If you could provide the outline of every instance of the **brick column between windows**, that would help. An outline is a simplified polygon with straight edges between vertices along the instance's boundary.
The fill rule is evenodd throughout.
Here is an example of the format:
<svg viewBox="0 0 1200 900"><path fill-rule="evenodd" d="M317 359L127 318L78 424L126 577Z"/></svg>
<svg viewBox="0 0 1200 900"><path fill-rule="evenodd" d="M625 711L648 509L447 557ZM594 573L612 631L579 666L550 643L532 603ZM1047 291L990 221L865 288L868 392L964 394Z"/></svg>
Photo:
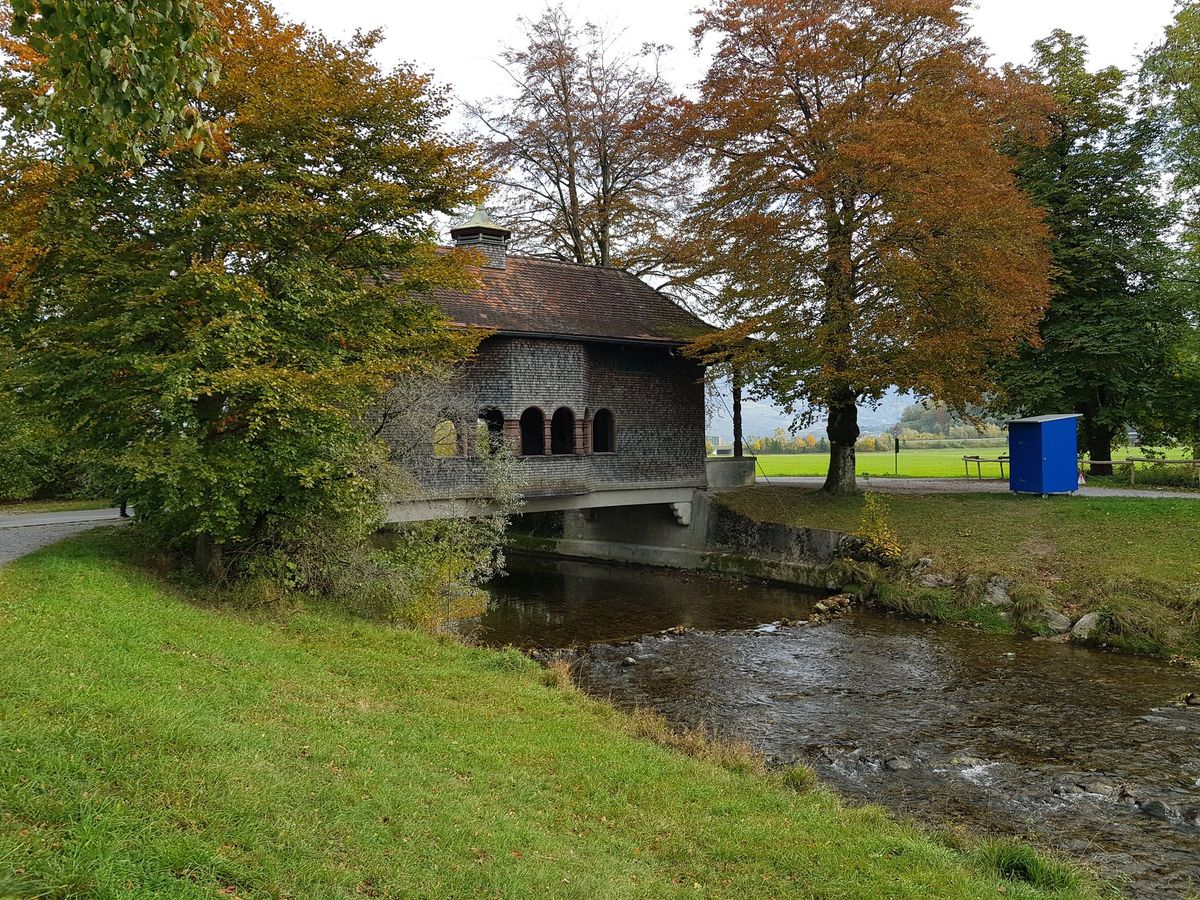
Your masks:
<svg viewBox="0 0 1200 900"><path fill-rule="evenodd" d="M577 419L575 423L574 432L574 455L585 455L588 453L587 430L587 423L582 419Z"/></svg>
<svg viewBox="0 0 1200 900"><path fill-rule="evenodd" d="M544 419L544 455L548 456L552 455L552 416L546 416Z"/></svg>
<svg viewBox="0 0 1200 900"><path fill-rule="evenodd" d="M504 419L503 432L506 444L513 456L520 455L521 447L521 437L520 424L519 420L513 419Z"/></svg>

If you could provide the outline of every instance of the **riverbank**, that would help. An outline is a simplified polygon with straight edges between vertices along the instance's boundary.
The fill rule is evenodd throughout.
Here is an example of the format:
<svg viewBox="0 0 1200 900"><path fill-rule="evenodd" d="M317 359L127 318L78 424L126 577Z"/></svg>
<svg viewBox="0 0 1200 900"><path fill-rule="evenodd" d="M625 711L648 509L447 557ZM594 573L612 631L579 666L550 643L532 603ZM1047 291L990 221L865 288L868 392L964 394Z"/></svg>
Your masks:
<svg viewBox="0 0 1200 900"><path fill-rule="evenodd" d="M547 686L545 672L517 652L484 650L365 622L315 606L256 612L205 608L130 563L124 538L104 530L12 563L0 573L0 829L0 895L259 896L780 896L978 897L1002 892L1018 897L1098 895L1079 873L1010 843L964 846L898 824L875 808L845 808L826 791L799 793L736 754L692 758L645 740L646 725L573 691Z"/></svg>
<svg viewBox="0 0 1200 900"><path fill-rule="evenodd" d="M909 560L929 560L919 575L905 568L883 575L880 599L912 614L1001 628L1015 624L1045 635L1094 612L1089 642L1132 652L1162 655L1200 656L1200 502L1165 499L1058 497L1045 499L1001 494L888 495L885 514ZM721 504L752 521L856 533L862 529L863 496L832 498L806 487L761 486L721 495ZM994 602L1000 586L1011 605ZM1015 611L1016 617L1001 618L998 613ZM1058 613L1064 618L1055 620L1046 613Z"/></svg>

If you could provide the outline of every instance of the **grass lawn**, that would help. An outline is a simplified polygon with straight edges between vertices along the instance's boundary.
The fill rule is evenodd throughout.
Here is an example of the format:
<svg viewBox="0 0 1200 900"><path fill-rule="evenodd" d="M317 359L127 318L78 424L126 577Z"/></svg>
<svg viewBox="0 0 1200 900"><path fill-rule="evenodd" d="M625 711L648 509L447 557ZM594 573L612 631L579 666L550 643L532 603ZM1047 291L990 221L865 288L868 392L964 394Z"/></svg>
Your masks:
<svg viewBox="0 0 1200 900"><path fill-rule="evenodd" d="M1079 614L1107 605L1134 631L1149 629L1164 648L1200 653L1200 501L1159 499L1059 497L1045 499L1004 494L942 494L886 496L890 522L906 550L934 559L939 570L960 575L995 574L1046 587L1063 610ZM789 486L760 486L725 495L722 501L751 518L851 532L859 531L862 497L830 498L808 488Z"/></svg>
<svg viewBox="0 0 1200 900"><path fill-rule="evenodd" d="M976 455L992 460L1008 452L1005 447L977 447L969 449L902 449L898 459L899 477L965 477L963 455ZM824 476L828 471L829 454L796 454L762 455L757 457L760 476ZM1197 489L1196 477L1192 469L1180 466L1154 468L1146 465L1138 465L1137 486L1159 486ZM892 452L857 452L856 468L859 475L890 477L896 473L896 460ZM1128 472L1123 467L1110 479L1089 479L1089 484L1122 487L1128 487ZM983 465L983 477L999 478L999 464L992 463ZM1117 459L1141 455L1140 451L1123 449L1115 452ZM1191 455L1180 448L1166 452L1169 459L1183 458ZM971 478L975 476L975 465L970 465Z"/></svg>
<svg viewBox="0 0 1200 900"><path fill-rule="evenodd" d="M962 456L967 455L979 455L985 458L995 458L1008 451L1004 448L977 448L973 449L902 449L899 458L899 476L904 477L964 477ZM829 454L806 454L758 455L759 473L768 476L824 476L828 470ZM856 456L858 475L892 476L895 471L896 460L892 452L858 452ZM984 466L984 475L999 476L999 465ZM974 475L974 465L970 468Z"/></svg>
<svg viewBox="0 0 1200 900"><path fill-rule="evenodd" d="M0 516L7 514L14 514L103 509L114 506L109 500L43 500L41 501L20 501L10 502L0 501Z"/></svg>
<svg viewBox="0 0 1200 900"><path fill-rule="evenodd" d="M684 897L1090 897L1098 894L1076 871L1010 843L965 846L897 824L875 808L845 808L827 791L800 793L751 767L686 756L635 736L631 718L571 690L547 686L546 673L517 653L474 649L315 608L250 614L200 606L122 559L124 536L101 531L0 569L0 897Z"/></svg>

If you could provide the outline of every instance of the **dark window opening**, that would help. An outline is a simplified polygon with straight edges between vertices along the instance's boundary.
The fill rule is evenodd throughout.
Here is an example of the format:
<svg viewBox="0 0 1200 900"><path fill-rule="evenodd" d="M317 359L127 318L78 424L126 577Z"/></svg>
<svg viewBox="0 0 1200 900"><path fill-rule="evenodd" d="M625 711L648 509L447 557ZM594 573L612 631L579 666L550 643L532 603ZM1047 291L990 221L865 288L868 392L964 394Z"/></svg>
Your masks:
<svg viewBox="0 0 1200 900"><path fill-rule="evenodd" d="M566 455L575 453L575 418L573 412L565 407L561 407L553 415L551 423L551 454L556 455Z"/></svg>
<svg viewBox="0 0 1200 900"><path fill-rule="evenodd" d="M491 456L502 448L504 440L504 417L500 410L493 408L488 408L480 412L477 420L476 433L476 448L479 455Z"/></svg>
<svg viewBox="0 0 1200 900"><path fill-rule="evenodd" d="M523 412L520 419L521 449L521 455L526 456L544 455L545 451L544 416L541 410L535 407L531 407Z"/></svg>
<svg viewBox="0 0 1200 900"><path fill-rule="evenodd" d="M612 413L607 409L601 409L594 415L592 425L592 449L594 453L615 453L616 445L615 421Z"/></svg>

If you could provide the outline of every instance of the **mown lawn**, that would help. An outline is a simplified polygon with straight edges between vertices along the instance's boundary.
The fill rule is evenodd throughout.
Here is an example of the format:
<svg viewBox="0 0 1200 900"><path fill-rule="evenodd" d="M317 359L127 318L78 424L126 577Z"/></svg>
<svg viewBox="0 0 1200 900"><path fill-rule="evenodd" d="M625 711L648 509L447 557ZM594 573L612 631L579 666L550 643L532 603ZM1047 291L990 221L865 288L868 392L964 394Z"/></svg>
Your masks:
<svg viewBox="0 0 1200 900"><path fill-rule="evenodd" d="M1200 501L1163 499L1059 497L1045 499L1004 494L886 495L888 518L903 546L912 554L933 558L939 570L960 576L996 574L1046 587L1067 613L1079 614L1108 606L1131 626L1154 629L1164 648L1200 653ZM810 488L762 485L724 496L723 502L751 518L851 532L860 530L862 497L830 498Z"/></svg>
<svg viewBox="0 0 1200 900"><path fill-rule="evenodd" d="M876 477L894 477L898 473L899 477L965 477L963 455L977 455L987 459L994 459L1008 452L1005 447L975 447L968 449L902 449L898 461L891 452L860 452L856 454L856 469L858 474ZM761 455L757 457L759 476L824 476L828 471L829 454L797 454ZM1138 464L1137 487L1172 487L1197 490L1195 471L1188 467ZM1112 478L1089 479L1090 484L1107 486L1128 487L1128 469L1122 466ZM983 466L983 477L999 479L1000 474L999 464L986 462ZM1130 456L1142 456L1142 451L1126 449L1115 451L1114 456L1120 460ZM1178 459L1191 455L1180 449L1166 451L1167 458ZM976 466L971 464L970 477L976 476Z"/></svg>
<svg viewBox="0 0 1200 900"><path fill-rule="evenodd" d="M775 777L680 754L633 736L629 718L574 692L547 686L543 671L516 653L474 649L315 608L249 614L201 606L121 559L126 538L109 532L87 536L0 569L0 897L742 897L873 897L1096 896L1076 871L1010 846L958 846L895 823L877 809L846 809L828 792L796 793ZM1031 873L1044 889L1000 873Z"/></svg>
<svg viewBox="0 0 1200 900"><path fill-rule="evenodd" d="M0 515L68 511L91 510L108 508L114 506L110 500L30 500L28 501L0 501Z"/></svg>
<svg viewBox="0 0 1200 900"><path fill-rule="evenodd" d="M1005 448L976 448L972 449L902 449L898 462L899 477L964 477L964 465L962 459L963 455L979 455L990 459L1007 452ZM807 454L758 455L759 474L768 476L823 476L828 472L829 454ZM860 452L856 454L857 471L860 475L891 476L895 474L897 461L891 452ZM999 465L993 464L984 466L984 476L999 477ZM971 474L976 471L972 465Z"/></svg>

